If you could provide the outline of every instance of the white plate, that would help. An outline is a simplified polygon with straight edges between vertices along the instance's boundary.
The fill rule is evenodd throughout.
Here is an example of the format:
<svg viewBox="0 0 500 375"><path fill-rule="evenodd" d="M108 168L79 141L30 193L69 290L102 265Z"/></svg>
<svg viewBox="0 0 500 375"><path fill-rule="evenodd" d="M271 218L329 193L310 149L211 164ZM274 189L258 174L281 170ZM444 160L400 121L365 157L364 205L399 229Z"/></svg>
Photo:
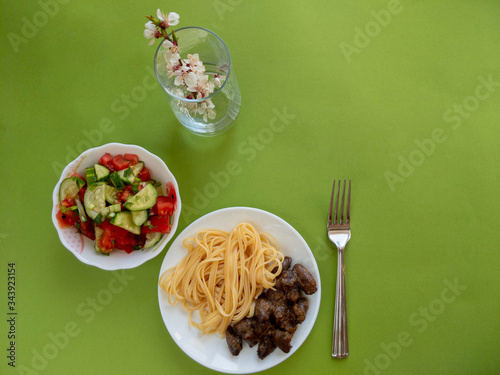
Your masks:
<svg viewBox="0 0 500 375"><path fill-rule="evenodd" d="M217 334L211 335L202 335L198 329L189 325L188 313L183 310L181 305L169 305L167 294L158 286L158 293L161 315L168 330L173 339L186 354L204 366L217 371L236 374L250 373L264 370L272 367L282 362L294 353L306 339L316 320L320 305L321 287L319 271L313 255L306 242L296 230L285 221L273 214L259 209L243 207L231 207L212 212L200 218L187 227L173 242L164 259L160 272L160 278L165 270L178 264L187 252L181 243L185 238L192 237L201 229L217 229L230 231L238 224L245 221L250 223L260 232L265 232L274 236L284 254L292 257L292 264L301 263L308 269L316 280L318 289L316 293L307 297L309 301L309 310L305 321L299 326L292 339L292 350L287 354L278 349L263 360L259 359L256 352L257 347L250 348L245 342L242 350L238 356L232 356L227 346L226 341Z"/></svg>

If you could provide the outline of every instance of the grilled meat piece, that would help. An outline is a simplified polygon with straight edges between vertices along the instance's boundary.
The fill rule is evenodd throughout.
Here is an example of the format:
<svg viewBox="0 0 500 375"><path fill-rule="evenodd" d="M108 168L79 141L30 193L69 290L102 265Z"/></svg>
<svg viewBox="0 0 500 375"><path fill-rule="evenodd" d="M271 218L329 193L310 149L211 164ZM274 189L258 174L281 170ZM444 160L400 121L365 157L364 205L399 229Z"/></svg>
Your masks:
<svg viewBox="0 0 500 375"><path fill-rule="evenodd" d="M269 334L260 341L258 346L257 353L258 356L261 360L265 358L275 350L277 346L276 345L273 340L273 335Z"/></svg>
<svg viewBox="0 0 500 375"><path fill-rule="evenodd" d="M235 356L239 355L239 354L242 349L242 337L236 334L236 333L232 327L230 325L226 331L226 341L229 349L232 355Z"/></svg>
<svg viewBox="0 0 500 375"><path fill-rule="evenodd" d="M299 283L299 279L298 276L293 269L289 269L284 271L276 278L276 286L275 284L276 289L283 290L285 291L294 287Z"/></svg>
<svg viewBox="0 0 500 375"><path fill-rule="evenodd" d="M295 321L300 324L301 323L305 320L306 316L309 306L308 300L305 298L300 298L297 302L292 308L292 312L295 317Z"/></svg>
<svg viewBox="0 0 500 375"><path fill-rule="evenodd" d="M297 286L290 289L285 292L285 294L286 300L293 304L297 302L300 297L301 299L301 292L298 286Z"/></svg>
<svg viewBox="0 0 500 375"><path fill-rule="evenodd" d="M312 275L310 273L303 265L299 264L295 264L293 269L298 277L298 282L301 288L305 294L309 295L313 294L317 291L317 287L316 282Z"/></svg>
<svg viewBox="0 0 500 375"><path fill-rule="evenodd" d="M293 333L287 332L278 329L274 331L273 339L278 348L284 352L288 354L291 349L291 340L293 336Z"/></svg>
<svg viewBox="0 0 500 375"><path fill-rule="evenodd" d="M255 309L255 314L256 318L260 321L269 320L269 317L272 311L272 302L271 302L265 298L258 298L256 302Z"/></svg>

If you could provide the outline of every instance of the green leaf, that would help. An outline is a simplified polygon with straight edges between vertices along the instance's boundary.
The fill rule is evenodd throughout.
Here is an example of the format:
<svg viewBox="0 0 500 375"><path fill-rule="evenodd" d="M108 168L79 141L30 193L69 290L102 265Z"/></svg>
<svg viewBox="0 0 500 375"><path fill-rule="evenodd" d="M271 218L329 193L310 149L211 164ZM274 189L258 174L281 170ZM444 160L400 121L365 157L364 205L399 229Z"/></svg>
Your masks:
<svg viewBox="0 0 500 375"><path fill-rule="evenodd" d="M95 217L94 222L98 225L100 225L102 223L103 219L103 217L101 213L100 213Z"/></svg>

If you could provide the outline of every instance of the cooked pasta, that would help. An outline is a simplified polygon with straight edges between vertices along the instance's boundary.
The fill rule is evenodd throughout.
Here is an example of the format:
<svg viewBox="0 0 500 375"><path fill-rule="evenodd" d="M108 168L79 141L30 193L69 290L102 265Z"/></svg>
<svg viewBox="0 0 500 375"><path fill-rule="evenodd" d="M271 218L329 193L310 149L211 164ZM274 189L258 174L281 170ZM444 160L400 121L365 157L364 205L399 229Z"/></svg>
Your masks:
<svg viewBox="0 0 500 375"><path fill-rule="evenodd" d="M198 328L205 334L219 333L223 337L229 325L253 314L255 300L264 290L274 286L274 280L281 272L284 256L279 250L279 246L270 235L259 233L250 223L240 223L229 233L224 231L208 229L199 231L194 237L185 239L182 243L189 253L176 266L165 271L160 278L159 284L168 295L169 304L181 303L184 309L189 312L189 323ZM192 316L197 311L199 316Z"/></svg>

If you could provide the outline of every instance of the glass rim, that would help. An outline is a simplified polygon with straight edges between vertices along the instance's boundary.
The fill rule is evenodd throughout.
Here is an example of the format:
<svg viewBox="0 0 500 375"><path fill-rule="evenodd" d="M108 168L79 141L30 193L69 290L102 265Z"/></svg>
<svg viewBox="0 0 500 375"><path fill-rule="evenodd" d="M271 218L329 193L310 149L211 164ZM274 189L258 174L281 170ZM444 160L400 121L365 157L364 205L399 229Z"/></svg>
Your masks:
<svg viewBox="0 0 500 375"><path fill-rule="evenodd" d="M217 34L210 30L202 27L192 26L188 26L173 30L177 33L180 31L188 29L197 29L205 31L211 34L217 38L223 45L228 57L228 70L226 78L220 87L215 91L208 96L200 99L189 99L184 97L180 97L171 92L171 91L162 84L159 78L157 69L156 64L156 59L161 47L166 39L164 38L160 43L157 48L154 58L154 68L156 77L161 86L166 90L169 95L179 100L189 103L199 103L203 102L212 98L220 92L224 87L230 76L232 67L232 62L229 50L227 46L221 38ZM172 32L168 35L171 36Z"/></svg>

